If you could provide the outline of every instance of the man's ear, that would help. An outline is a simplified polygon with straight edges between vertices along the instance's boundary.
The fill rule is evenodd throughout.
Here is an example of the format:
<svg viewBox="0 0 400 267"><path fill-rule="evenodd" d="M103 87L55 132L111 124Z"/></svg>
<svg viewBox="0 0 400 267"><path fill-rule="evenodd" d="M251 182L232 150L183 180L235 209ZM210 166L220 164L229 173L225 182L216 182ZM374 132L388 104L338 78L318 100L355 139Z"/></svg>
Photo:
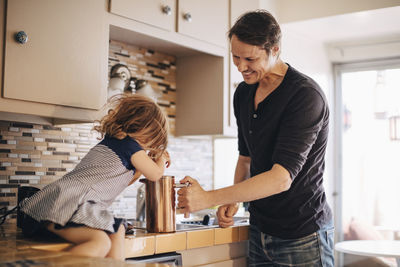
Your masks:
<svg viewBox="0 0 400 267"><path fill-rule="evenodd" d="M275 46L270 50L272 50L272 54L273 56L277 56L279 54L279 50L280 50L279 46Z"/></svg>

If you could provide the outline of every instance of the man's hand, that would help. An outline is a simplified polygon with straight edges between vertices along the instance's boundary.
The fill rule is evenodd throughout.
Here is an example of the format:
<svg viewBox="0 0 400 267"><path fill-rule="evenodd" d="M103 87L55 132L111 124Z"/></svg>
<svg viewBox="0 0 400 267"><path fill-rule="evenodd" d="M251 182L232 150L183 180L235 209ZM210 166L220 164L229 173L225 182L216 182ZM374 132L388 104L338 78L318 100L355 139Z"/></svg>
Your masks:
<svg viewBox="0 0 400 267"><path fill-rule="evenodd" d="M210 197L210 192L204 190L200 185L197 180L194 179L189 176L187 176L179 182L182 184L189 183L188 187L181 188L177 191L178 197L178 207L182 213L194 212L200 210L211 207L212 205Z"/></svg>
<svg viewBox="0 0 400 267"><path fill-rule="evenodd" d="M218 208L217 215L219 226L224 228L227 227L232 226L234 223L233 217L236 213L238 211L239 205L238 203L234 203L236 204L231 204L223 205Z"/></svg>

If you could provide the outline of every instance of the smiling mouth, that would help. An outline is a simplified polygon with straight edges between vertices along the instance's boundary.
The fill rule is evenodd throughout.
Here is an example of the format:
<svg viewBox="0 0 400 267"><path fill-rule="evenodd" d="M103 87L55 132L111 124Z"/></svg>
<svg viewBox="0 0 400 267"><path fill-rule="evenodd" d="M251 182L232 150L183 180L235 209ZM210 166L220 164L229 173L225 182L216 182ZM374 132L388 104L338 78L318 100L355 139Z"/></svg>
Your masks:
<svg viewBox="0 0 400 267"><path fill-rule="evenodd" d="M254 71L251 71L247 72L242 72L243 77L244 76L248 76L252 74L253 72Z"/></svg>

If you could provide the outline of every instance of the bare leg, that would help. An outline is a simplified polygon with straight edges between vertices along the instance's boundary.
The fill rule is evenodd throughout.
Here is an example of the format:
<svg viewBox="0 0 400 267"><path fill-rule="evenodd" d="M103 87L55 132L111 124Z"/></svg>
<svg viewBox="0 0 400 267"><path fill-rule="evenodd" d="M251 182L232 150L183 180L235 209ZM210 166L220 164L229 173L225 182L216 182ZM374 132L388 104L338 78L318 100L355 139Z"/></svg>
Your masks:
<svg viewBox="0 0 400 267"><path fill-rule="evenodd" d="M108 234L111 241L111 248L109 252L106 257L109 257L118 260L125 260L125 229L124 225L121 224L117 232L112 234Z"/></svg>
<svg viewBox="0 0 400 267"><path fill-rule="evenodd" d="M102 230L95 229L83 226L81 227L72 227L61 229L55 229L53 222L46 228L50 231L70 242L74 243L76 245L67 250L76 255L88 256L93 257L105 257L109 253L111 246L111 241L107 234Z"/></svg>

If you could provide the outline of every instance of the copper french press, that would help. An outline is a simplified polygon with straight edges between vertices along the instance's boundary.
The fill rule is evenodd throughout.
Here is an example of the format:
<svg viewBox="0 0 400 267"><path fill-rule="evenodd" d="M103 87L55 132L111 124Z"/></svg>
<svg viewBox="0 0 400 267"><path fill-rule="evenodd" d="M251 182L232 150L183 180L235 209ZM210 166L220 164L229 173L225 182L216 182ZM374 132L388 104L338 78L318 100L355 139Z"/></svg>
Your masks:
<svg viewBox="0 0 400 267"><path fill-rule="evenodd" d="M163 177L156 181L152 181L145 179L140 179L139 181L145 184L146 190L145 204L146 214L146 230L151 233L166 233L175 232L176 228L175 213L176 208L175 207L175 188L179 188L186 187L186 184L175 184L175 176L161 176Z"/></svg>

